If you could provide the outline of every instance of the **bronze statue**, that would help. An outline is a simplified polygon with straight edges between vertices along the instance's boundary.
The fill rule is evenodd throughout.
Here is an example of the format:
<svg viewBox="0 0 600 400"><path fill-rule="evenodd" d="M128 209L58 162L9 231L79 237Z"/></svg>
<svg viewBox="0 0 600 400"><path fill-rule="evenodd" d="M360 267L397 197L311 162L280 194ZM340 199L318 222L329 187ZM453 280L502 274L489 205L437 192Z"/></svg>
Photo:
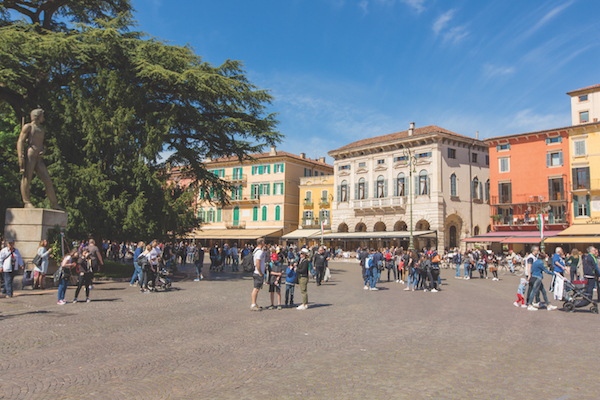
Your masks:
<svg viewBox="0 0 600 400"><path fill-rule="evenodd" d="M58 203L51 179L43 160L43 155L45 151L43 144L45 132L40 125L44 120L44 111L41 109L36 109L31 112L31 122L23 126L18 140L17 147L20 171L23 174L20 187L25 208L33 208L30 198L30 189L34 171L44 184L47 196L51 204L53 209L62 210Z"/></svg>

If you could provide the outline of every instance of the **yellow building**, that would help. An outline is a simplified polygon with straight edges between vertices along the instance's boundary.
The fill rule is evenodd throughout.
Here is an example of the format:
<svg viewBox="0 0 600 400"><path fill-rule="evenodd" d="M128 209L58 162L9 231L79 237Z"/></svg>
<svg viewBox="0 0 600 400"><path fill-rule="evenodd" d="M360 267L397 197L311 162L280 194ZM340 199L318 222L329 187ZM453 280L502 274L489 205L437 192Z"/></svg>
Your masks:
<svg viewBox="0 0 600 400"><path fill-rule="evenodd" d="M573 218L572 224L579 224L600 223L600 153L596 150L600 148L600 123L599 122L574 126L569 129L569 145L570 155L569 159L570 163L572 183L572 191L571 214Z"/></svg>
<svg viewBox="0 0 600 400"><path fill-rule="evenodd" d="M198 193L197 212L202 224L190 236L204 245L211 245L215 243L235 243L239 246L247 242L252 242L260 237L265 237L270 243L278 243L282 235L294 230L298 227L299 200L301 196L299 188L301 178L331 175L333 167L325 163L325 159L314 160L306 157L305 152L298 155L276 150L273 146L269 152L250 155L253 159L240 163L237 157L206 160L205 167L223 180L233 183L234 187L232 191L230 205L221 205L215 202L210 193Z"/></svg>
<svg viewBox="0 0 600 400"><path fill-rule="evenodd" d="M334 175L319 176L306 177L300 178L299 193L300 193L299 202L298 225L299 229L288 234L284 235L283 239L302 245L305 244L310 245L319 244L321 241L321 229L323 228L324 233L329 232L331 225L331 206L333 199Z"/></svg>

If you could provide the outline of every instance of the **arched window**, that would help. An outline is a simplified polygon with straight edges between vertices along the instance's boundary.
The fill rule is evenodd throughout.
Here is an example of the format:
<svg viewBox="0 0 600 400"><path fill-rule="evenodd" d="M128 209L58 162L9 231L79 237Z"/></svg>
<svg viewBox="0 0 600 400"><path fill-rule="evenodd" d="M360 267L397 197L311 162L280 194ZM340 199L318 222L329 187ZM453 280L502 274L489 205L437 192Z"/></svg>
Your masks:
<svg viewBox="0 0 600 400"><path fill-rule="evenodd" d="M472 182L472 198L475 199L479 199L478 195L479 193L479 181L477 177L475 177Z"/></svg>
<svg viewBox="0 0 600 400"><path fill-rule="evenodd" d="M205 215L205 211L201 207L198 211L198 219L201 223L206 221L205 220L206 216Z"/></svg>
<svg viewBox="0 0 600 400"><path fill-rule="evenodd" d="M364 178L360 178L357 185L356 192L356 199L358 200L362 200L366 198L366 182Z"/></svg>
<svg viewBox="0 0 600 400"><path fill-rule="evenodd" d="M480 230L479 226L475 226L474 229L474 236L478 236L480 234Z"/></svg>
<svg viewBox="0 0 600 400"><path fill-rule="evenodd" d="M387 182L381 174L377 179L376 194L376 198L382 198L387 197Z"/></svg>
<svg viewBox="0 0 600 400"><path fill-rule="evenodd" d="M258 221L258 206L254 206L253 209L253 221Z"/></svg>
<svg viewBox="0 0 600 400"><path fill-rule="evenodd" d="M455 174L453 173L450 178L450 182L451 196L456 197L457 197L457 179Z"/></svg>
<svg viewBox="0 0 600 400"><path fill-rule="evenodd" d="M340 186L338 186L338 202L347 202L348 200L348 184L346 180L345 180L343 181L342 181Z"/></svg>
<svg viewBox="0 0 600 400"><path fill-rule="evenodd" d="M263 206L262 209L262 221L266 221L267 219L267 206Z"/></svg>
<svg viewBox="0 0 600 400"><path fill-rule="evenodd" d="M280 221L281 219L281 209L279 205L278 204L275 208L275 219L276 221Z"/></svg>
<svg viewBox="0 0 600 400"><path fill-rule="evenodd" d="M208 221L206 221L210 223L214 222L215 216L214 210L212 207L208 212Z"/></svg>
<svg viewBox="0 0 600 400"><path fill-rule="evenodd" d="M338 232L348 232L348 227L346 223L343 223L338 226Z"/></svg>
<svg viewBox="0 0 600 400"><path fill-rule="evenodd" d="M396 180L395 191L395 196L405 196L405 177L404 173L399 173Z"/></svg>
<svg viewBox="0 0 600 400"><path fill-rule="evenodd" d="M322 190L321 195L321 202L324 203L328 203L329 201L328 197L329 195L328 190Z"/></svg>
<svg viewBox="0 0 600 400"><path fill-rule="evenodd" d="M426 170L421 170L417 179L418 179L418 187L417 194L420 195L429 195L430 193L429 186L429 178Z"/></svg>

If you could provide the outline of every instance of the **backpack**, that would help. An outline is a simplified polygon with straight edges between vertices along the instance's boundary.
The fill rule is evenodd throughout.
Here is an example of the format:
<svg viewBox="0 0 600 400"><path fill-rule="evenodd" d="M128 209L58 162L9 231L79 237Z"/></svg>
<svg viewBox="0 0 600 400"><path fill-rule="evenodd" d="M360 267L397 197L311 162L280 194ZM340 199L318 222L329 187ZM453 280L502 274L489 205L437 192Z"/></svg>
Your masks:
<svg viewBox="0 0 600 400"><path fill-rule="evenodd" d="M136 261L142 270L143 271L147 271L149 268L150 264L148 259L145 255L141 254L140 255Z"/></svg>
<svg viewBox="0 0 600 400"><path fill-rule="evenodd" d="M253 263L253 253L249 253L245 256L243 257L242 262L242 267L244 271L250 273L254 271L255 267Z"/></svg>
<svg viewBox="0 0 600 400"><path fill-rule="evenodd" d="M368 255L366 259L365 266L367 269L372 268L374 266L373 263L373 255L371 254L369 255Z"/></svg>

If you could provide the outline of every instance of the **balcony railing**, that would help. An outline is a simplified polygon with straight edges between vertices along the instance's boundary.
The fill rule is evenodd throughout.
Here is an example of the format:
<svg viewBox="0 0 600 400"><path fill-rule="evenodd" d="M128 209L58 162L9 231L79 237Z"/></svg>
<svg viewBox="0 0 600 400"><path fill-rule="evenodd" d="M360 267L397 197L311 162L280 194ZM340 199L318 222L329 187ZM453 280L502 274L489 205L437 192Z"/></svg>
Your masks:
<svg viewBox="0 0 600 400"><path fill-rule="evenodd" d="M381 198L361 200L355 200L351 202L351 207L356 208L364 209L387 208L403 208L407 203L406 197L389 197L385 198Z"/></svg>
<svg viewBox="0 0 600 400"><path fill-rule="evenodd" d="M321 222L317 219L304 219L302 222L302 226L305 228L320 228L321 226ZM328 219L324 219L323 221L326 228L330 228L330 220Z"/></svg>
<svg viewBox="0 0 600 400"><path fill-rule="evenodd" d="M538 226L538 220L537 216L529 216L528 220L526 221L524 216L503 216L499 219L493 219L493 225L496 226ZM546 224L567 224L569 219L569 214L563 214L559 216L545 215L544 218Z"/></svg>
<svg viewBox="0 0 600 400"><path fill-rule="evenodd" d="M491 196L491 205L498 205L521 204L537 204L551 202L561 201L565 201L565 196L564 192L554 192L549 195L551 196L541 195L530 195L522 194L524 195L501 196Z"/></svg>
<svg viewBox="0 0 600 400"><path fill-rule="evenodd" d="M329 200L325 199L322 199L319 203L320 208L328 208L330 205Z"/></svg>
<svg viewBox="0 0 600 400"><path fill-rule="evenodd" d="M245 229L246 227L246 221L237 221L233 220L235 221L226 221L225 224L226 228L229 229Z"/></svg>
<svg viewBox="0 0 600 400"><path fill-rule="evenodd" d="M244 197L246 196L239 198L231 198L230 202L233 204L256 204L260 203L260 196L252 198L253 197Z"/></svg>
<svg viewBox="0 0 600 400"><path fill-rule="evenodd" d="M304 208L313 208L314 206L313 202L311 201L305 201L303 204Z"/></svg>
<svg viewBox="0 0 600 400"><path fill-rule="evenodd" d="M237 174L235 175L228 175L223 177L223 180L231 182L246 182L247 180L247 175L245 174Z"/></svg>

